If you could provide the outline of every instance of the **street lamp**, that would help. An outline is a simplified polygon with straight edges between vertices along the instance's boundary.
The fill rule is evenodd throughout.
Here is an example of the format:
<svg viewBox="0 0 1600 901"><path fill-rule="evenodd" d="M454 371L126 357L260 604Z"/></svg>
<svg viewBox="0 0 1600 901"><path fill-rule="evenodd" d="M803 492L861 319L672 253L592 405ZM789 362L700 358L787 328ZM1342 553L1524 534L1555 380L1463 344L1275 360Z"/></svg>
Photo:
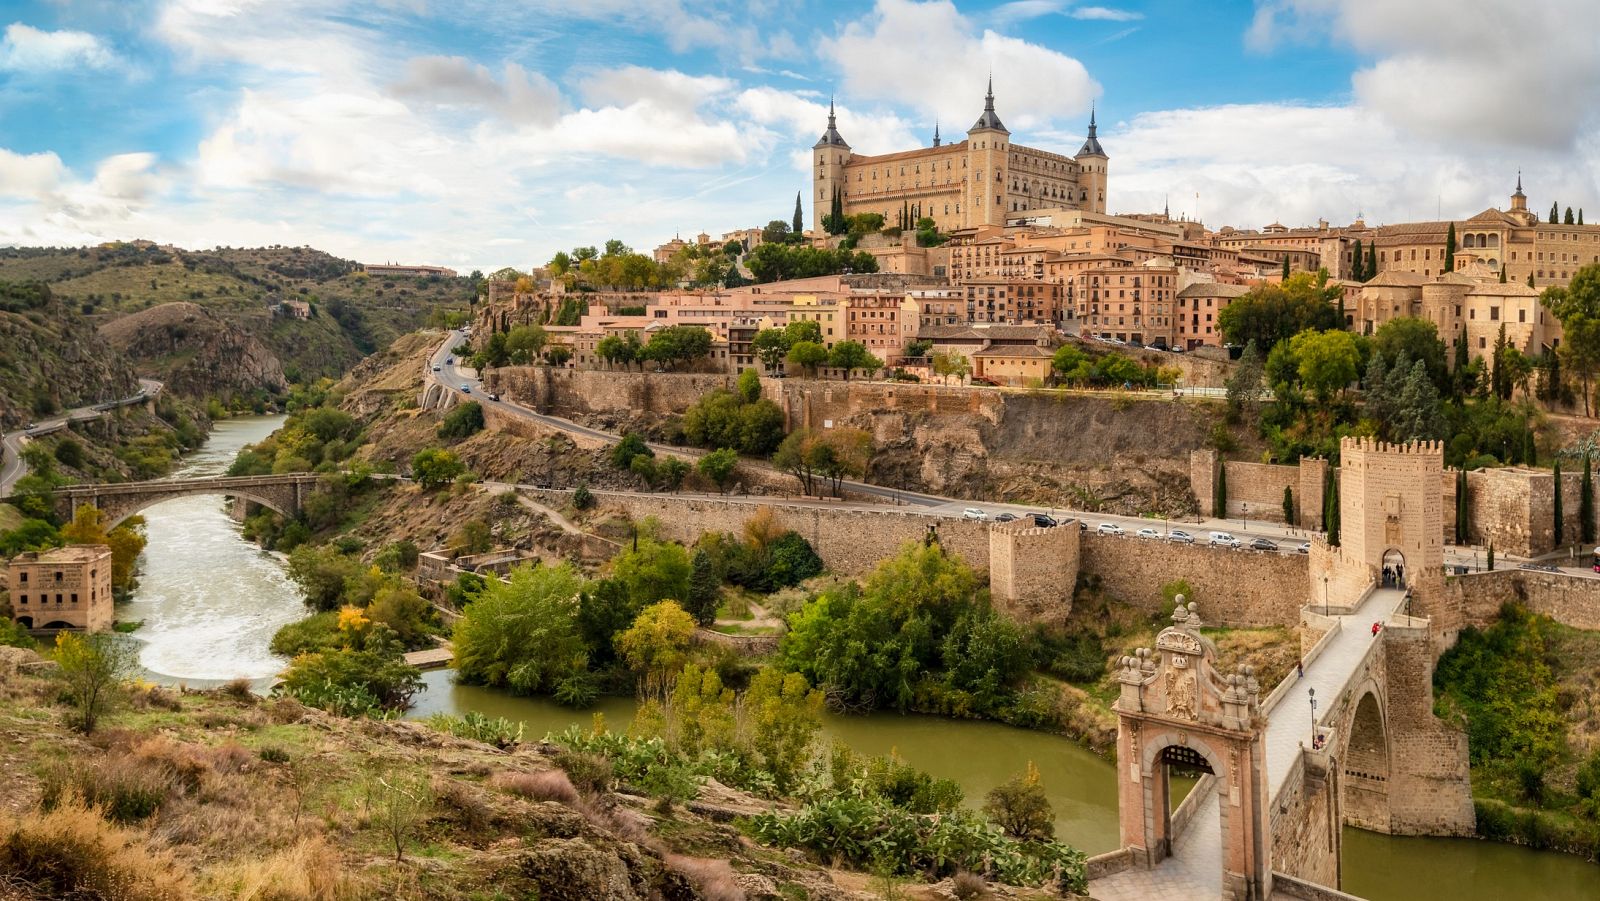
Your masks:
<svg viewBox="0 0 1600 901"><path fill-rule="evenodd" d="M1328 589L1329 577L1326 575L1323 576L1324 588L1324 617L1328 616L1329 603L1328 602Z"/></svg>
<svg viewBox="0 0 1600 901"><path fill-rule="evenodd" d="M1316 723L1316 712L1317 704L1314 688L1308 688L1308 695L1311 712L1311 725L1312 743L1313 749L1315 749L1317 736Z"/></svg>

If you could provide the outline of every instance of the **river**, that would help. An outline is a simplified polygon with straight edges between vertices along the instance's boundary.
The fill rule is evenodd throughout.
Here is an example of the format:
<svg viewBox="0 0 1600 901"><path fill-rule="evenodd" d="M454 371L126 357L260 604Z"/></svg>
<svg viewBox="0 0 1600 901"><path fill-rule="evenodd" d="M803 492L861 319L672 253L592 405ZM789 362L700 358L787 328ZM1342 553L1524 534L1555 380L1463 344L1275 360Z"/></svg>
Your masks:
<svg viewBox="0 0 1600 901"><path fill-rule="evenodd" d="M139 587L118 618L146 622L134 635L146 643L140 660L153 679L198 685L244 676L264 685L285 663L266 648L277 627L306 615L298 593L277 558L244 541L219 498L201 497L169 501L146 510L148 540ZM824 733L867 755L894 752L913 765L961 784L969 803L978 803L990 788L1036 763L1057 817L1057 836L1093 854L1114 849L1118 837L1115 771L1110 763L1058 736L985 722L879 714L866 717L825 716ZM1600 896L1600 867L1572 856L1466 839L1396 838L1346 828L1343 867L1346 891L1377 901L1426 898L1472 901L1533 897L1555 901L1593 901ZM631 699L606 698L589 711L574 711L545 700L522 698L453 682L449 671L430 671L412 716L474 711L524 722L526 737L537 738L575 724L588 727L594 712L603 712L612 728L625 729L634 709ZM259 440L277 427L283 417L252 417L219 421L206 445L187 459L177 475L208 475L224 471L242 446Z"/></svg>

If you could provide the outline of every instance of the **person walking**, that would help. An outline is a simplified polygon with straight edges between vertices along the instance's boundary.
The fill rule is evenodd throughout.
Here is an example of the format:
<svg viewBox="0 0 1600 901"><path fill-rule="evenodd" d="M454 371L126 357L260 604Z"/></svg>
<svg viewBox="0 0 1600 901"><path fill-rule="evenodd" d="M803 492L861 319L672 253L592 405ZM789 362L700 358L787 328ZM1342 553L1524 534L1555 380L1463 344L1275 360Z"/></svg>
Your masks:
<svg viewBox="0 0 1600 901"><path fill-rule="evenodd" d="M1304 674L1303 663L1303 659L1297 661L1297 678L1303 679Z"/></svg>

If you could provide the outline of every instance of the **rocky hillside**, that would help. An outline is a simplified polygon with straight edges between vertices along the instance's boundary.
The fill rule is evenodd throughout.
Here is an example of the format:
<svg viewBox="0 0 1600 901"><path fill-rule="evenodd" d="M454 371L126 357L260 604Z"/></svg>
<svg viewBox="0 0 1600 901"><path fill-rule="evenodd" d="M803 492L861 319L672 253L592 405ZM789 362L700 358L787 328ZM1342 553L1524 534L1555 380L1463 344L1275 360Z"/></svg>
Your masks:
<svg viewBox="0 0 1600 901"><path fill-rule="evenodd" d="M162 380L168 390L186 396L246 399L262 393L279 394L288 387L279 358L259 340L193 302L175 302L161 305L113 319L101 325L98 333L135 365L140 375Z"/></svg>
<svg viewBox="0 0 1600 901"><path fill-rule="evenodd" d="M131 396L139 391L132 366L97 334L92 324L71 304L42 284L6 283L0 275L0 427L9 430L25 422L61 410Z"/></svg>
<svg viewBox="0 0 1600 901"><path fill-rule="evenodd" d="M124 315L175 302L192 302L261 342L278 357L290 382L340 375L365 356L424 323L435 310L467 308L476 288L472 279L369 277L356 263L305 247L229 248L195 251L137 242L78 248L0 248L0 281L47 281L55 293L99 325ZM282 305L286 302L306 303L305 319Z"/></svg>

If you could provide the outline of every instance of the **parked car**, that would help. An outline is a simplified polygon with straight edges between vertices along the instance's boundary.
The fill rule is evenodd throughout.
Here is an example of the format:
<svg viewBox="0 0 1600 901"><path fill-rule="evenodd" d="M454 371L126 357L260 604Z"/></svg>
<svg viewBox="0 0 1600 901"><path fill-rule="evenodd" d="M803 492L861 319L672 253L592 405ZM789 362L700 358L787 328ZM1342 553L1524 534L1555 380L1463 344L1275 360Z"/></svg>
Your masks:
<svg viewBox="0 0 1600 901"><path fill-rule="evenodd" d="M26 431L32 431L39 427L34 422L30 422L25 424L24 429Z"/></svg>
<svg viewBox="0 0 1600 901"><path fill-rule="evenodd" d="M498 393L490 393L486 395L487 399L491 401L498 402L500 399Z"/></svg>
<svg viewBox="0 0 1600 901"><path fill-rule="evenodd" d="M447 358L446 363L453 366L455 362L453 356Z"/></svg>
<svg viewBox="0 0 1600 901"><path fill-rule="evenodd" d="M1137 530L1136 537L1140 539L1159 540L1161 537L1160 533L1154 528L1147 527Z"/></svg>
<svg viewBox="0 0 1600 901"><path fill-rule="evenodd" d="M1167 536L1167 540L1172 542L1186 544L1193 544L1195 540L1193 535L1182 530L1175 529L1170 531Z"/></svg>
<svg viewBox="0 0 1600 901"><path fill-rule="evenodd" d="M988 517L987 513L983 510L978 508L965 508L962 513L962 519L972 521L987 521Z"/></svg>
<svg viewBox="0 0 1600 901"><path fill-rule="evenodd" d="M1226 532L1214 531L1209 534L1209 544L1214 547L1225 547L1236 548L1242 546L1237 538L1230 533Z"/></svg>
<svg viewBox="0 0 1600 901"><path fill-rule="evenodd" d="M1047 528L1059 526L1059 523L1055 518L1043 513L1034 512L1030 514L1036 527Z"/></svg>
<svg viewBox="0 0 1600 901"><path fill-rule="evenodd" d="M1122 527L1114 523L1104 522L1097 527L1097 533L1101 535L1110 535L1120 537L1124 535L1125 533Z"/></svg>
<svg viewBox="0 0 1600 901"><path fill-rule="evenodd" d="M1279 550L1279 546L1271 540L1263 537L1257 537L1252 540L1249 545L1249 549L1256 551L1264 551L1275 552Z"/></svg>
<svg viewBox="0 0 1600 901"><path fill-rule="evenodd" d="M432 368L432 372L441 372L441 365L433 365Z"/></svg>
<svg viewBox="0 0 1600 901"><path fill-rule="evenodd" d="M1311 547L1310 541L1306 541L1299 544L1296 549L1296 552L1300 554L1309 554Z"/></svg>
<svg viewBox="0 0 1600 901"><path fill-rule="evenodd" d="M470 393L471 389L470 385L464 383L459 386L459 390L463 393Z"/></svg>
<svg viewBox="0 0 1600 901"><path fill-rule="evenodd" d="M1080 531L1087 531L1088 527L1086 521L1079 520L1080 527Z"/></svg>
<svg viewBox="0 0 1600 901"><path fill-rule="evenodd" d="M1016 515L1009 512L1003 512L994 517L992 521L999 523L1003 523L1015 521L1018 517Z"/></svg>

